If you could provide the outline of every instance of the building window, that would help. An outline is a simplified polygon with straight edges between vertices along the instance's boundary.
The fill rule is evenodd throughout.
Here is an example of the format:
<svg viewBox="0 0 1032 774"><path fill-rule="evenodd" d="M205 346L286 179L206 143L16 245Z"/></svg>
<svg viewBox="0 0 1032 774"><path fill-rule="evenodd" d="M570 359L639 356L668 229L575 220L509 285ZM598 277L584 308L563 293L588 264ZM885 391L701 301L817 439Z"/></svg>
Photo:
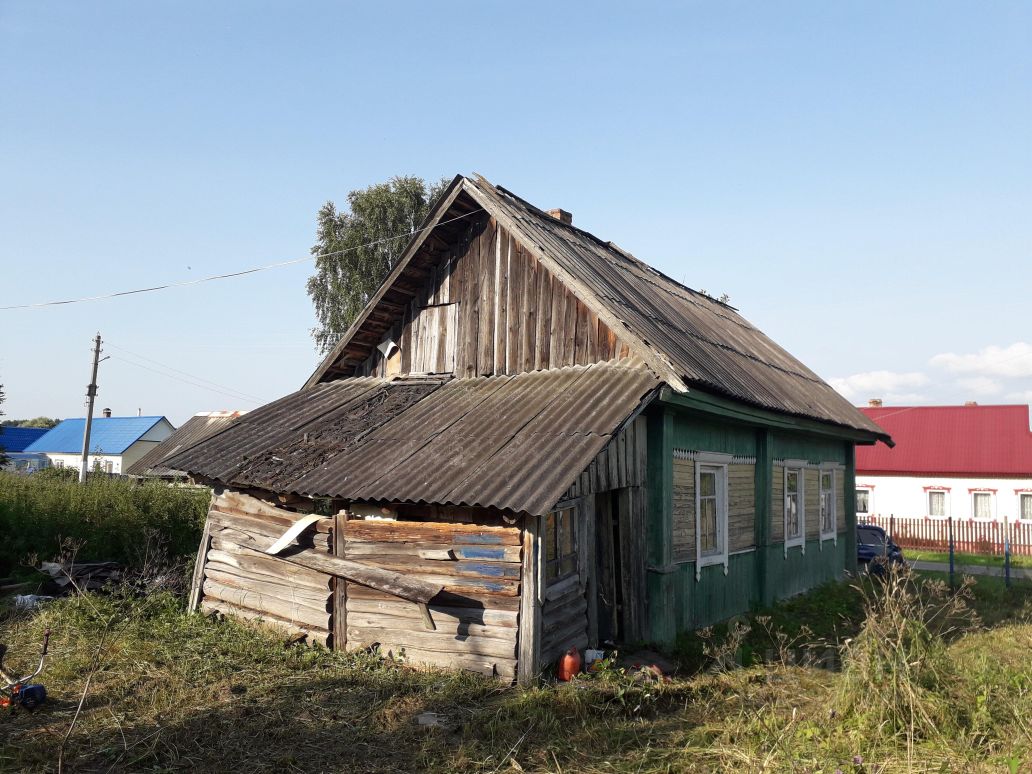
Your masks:
<svg viewBox="0 0 1032 774"><path fill-rule="evenodd" d="M727 466L730 456L702 453L697 456L695 489L696 577L701 578L701 566L723 564L726 573L728 565L728 521Z"/></svg>
<svg viewBox="0 0 1032 774"><path fill-rule="evenodd" d="M547 583L552 583L574 574L577 570L577 536L575 508L569 507L550 512L545 518L544 538L545 542L545 575Z"/></svg>
<svg viewBox="0 0 1032 774"><path fill-rule="evenodd" d="M992 493L988 492L974 492L972 495L972 513L974 518L979 519L991 519L993 516L993 510Z"/></svg>
<svg viewBox="0 0 1032 774"><path fill-rule="evenodd" d="M54 466L58 468L64 468L65 464L63 460L59 459L58 459L54 461Z"/></svg>
<svg viewBox="0 0 1032 774"><path fill-rule="evenodd" d="M837 506L835 494L835 469L822 469L820 473L820 510L821 542L828 539L837 540Z"/></svg>
<svg viewBox="0 0 1032 774"><path fill-rule="evenodd" d="M113 475L113 461L106 461L104 464L104 472L109 475Z"/></svg>
<svg viewBox="0 0 1032 774"><path fill-rule="evenodd" d="M1032 520L1032 493L1022 493L1020 496L1020 502L1019 517L1024 520L1027 519Z"/></svg>
<svg viewBox="0 0 1032 774"><path fill-rule="evenodd" d="M859 515L866 515L870 513L871 497L871 490L865 488L863 489L858 488L855 493L856 503L856 513Z"/></svg>
<svg viewBox="0 0 1032 774"><path fill-rule="evenodd" d="M943 517L947 516L946 509L946 490L930 490L928 493L928 516Z"/></svg>
<svg viewBox="0 0 1032 774"><path fill-rule="evenodd" d="M784 517L785 551L787 557L788 548L800 545L805 553L805 510L804 487L804 469L802 465L795 467L790 467L786 464L784 472Z"/></svg>

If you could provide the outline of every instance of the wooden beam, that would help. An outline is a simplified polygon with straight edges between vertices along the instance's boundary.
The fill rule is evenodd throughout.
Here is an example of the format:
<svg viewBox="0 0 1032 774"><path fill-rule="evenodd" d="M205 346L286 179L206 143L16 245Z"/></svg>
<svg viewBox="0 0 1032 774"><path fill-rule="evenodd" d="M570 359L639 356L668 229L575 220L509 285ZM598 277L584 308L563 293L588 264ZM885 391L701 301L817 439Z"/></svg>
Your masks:
<svg viewBox="0 0 1032 774"><path fill-rule="evenodd" d="M194 568L188 605L188 612L197 611L201 596L204 576L204 569L211 541L211 524L210 513L205 522L198 550Z"/></svg>
<svg viewBox="0 0 1032 774"><path fill-rule="evenodd" d="M518 638L518 658L517 663L518 683L523 686L533 685L538 678L540 670L541 622L541 601L539 597L540 567L540 544L539 535L541 516L528 516L524 519L523 542L523 559L521 581L521 593Z"/></svg>
<svg viewBox="0 0 1032 774"><path fill-rule="evenodd" d="M345 650L347 643L347 580L337 576L333 576L332 632L333 648L337 650ZM345 533L348 514L343 508L334 515L333 552L334 558L345 559Z"/></svg>

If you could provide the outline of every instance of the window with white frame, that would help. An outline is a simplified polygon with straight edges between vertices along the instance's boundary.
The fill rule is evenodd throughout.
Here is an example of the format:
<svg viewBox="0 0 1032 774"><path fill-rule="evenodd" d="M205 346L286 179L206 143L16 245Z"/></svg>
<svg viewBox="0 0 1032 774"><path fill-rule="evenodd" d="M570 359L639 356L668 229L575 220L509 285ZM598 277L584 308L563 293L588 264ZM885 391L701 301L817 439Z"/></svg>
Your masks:
<svg viewBox="0 0 1032 774"><path fill-rule="evenodd" d="M786 556L788 548L795 546L801 546L805 552L805 510L804 487L804 465L791 465L787 463L784 470L784 524L785 546Z"/></svg>
<svg viewBox="0 0 1032 774"><path fill-rule="evenodd" d="M830 468L820 470L820 536L822 542L828 539L837 540L837 506L835 494L835 470Z"/></svg>
<svg viewBox="0 0 1032 774"><path fill-rule="evenodd" d="M991 519L993 516L993 496L992 492L984 491L979 492L977 491L972 493L972 514L975 519Z"/></svg>
<svg viewBox="0 0 1032 774"><path fill-rule="evenodd" d="M857 488L855 493L856 507L856 513L865 515L871 513L871 490L867 488Z"/></svg>
<svg viewBox="0 0 1032 774"><path fill-rule="evenodd" d="M947 516L947 492L944 490L937 490L933 489L928 491L928 516L944 517Z"/></svg>
<svg viewBox="0 0 1032 774"><path fill-rule="evenodd" d="M1032 493L1020 493L1019 498L1019 518L1032 520Z"/></svg>
<svg viewBox="0 0 1032 774"><path fill-rule="evenodd" d="M696 459L696 496L695 519L696 549L696 578L701 577L701 566L723 564L726 573L728 566L728 517L727 466L731 459L729 455L706 453L700 453Z"/></svg>

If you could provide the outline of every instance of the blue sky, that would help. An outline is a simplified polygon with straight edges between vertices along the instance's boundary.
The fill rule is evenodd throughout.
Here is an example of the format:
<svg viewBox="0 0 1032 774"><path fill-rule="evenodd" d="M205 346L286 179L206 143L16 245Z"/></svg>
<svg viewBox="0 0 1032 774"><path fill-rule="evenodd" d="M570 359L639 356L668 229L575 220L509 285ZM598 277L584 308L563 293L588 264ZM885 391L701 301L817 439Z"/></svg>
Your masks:
<svg viewBox="0 0 1032 774"><path fill-rule="evenodd" d="M615 242L692 287L728 294L746 316L856 402L879 395L888 402L1032 401L1032 335L1028 313L1032 271L1032 6L1026 3L745 3L619 4L504 3L0 2L0 305L76 297L182 280L305 256L313 241L315 212L323 202L399 173L436 178L477 171L541 206L571 209L577 224ZM101 365L99 404L121 413L167 414L177 425L195 411L252 407L299 387L318 360L309 333L315 319L304 289L310 263L242 278L99 303L1 312L0 374L7 416L81 416L91 337L100 330L111 358Z"/></svg>

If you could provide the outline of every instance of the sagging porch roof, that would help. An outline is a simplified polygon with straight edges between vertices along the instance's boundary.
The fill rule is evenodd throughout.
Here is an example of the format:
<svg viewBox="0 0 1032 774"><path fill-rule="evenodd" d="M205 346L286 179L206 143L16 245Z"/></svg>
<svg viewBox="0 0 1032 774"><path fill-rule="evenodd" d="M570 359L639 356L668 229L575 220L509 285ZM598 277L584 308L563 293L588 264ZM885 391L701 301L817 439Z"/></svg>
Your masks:
<svg viewBox="0 0 1032 774"><path fill-rule="evenodd" d="M491 507L539 515L550 509L608 442L660 387L660 380L640 362L626 360L503 376L439 380L423 378L345 378L296 392L243 416L226 429L165 462L172 467L228 485L315 497Z"/></svg>

